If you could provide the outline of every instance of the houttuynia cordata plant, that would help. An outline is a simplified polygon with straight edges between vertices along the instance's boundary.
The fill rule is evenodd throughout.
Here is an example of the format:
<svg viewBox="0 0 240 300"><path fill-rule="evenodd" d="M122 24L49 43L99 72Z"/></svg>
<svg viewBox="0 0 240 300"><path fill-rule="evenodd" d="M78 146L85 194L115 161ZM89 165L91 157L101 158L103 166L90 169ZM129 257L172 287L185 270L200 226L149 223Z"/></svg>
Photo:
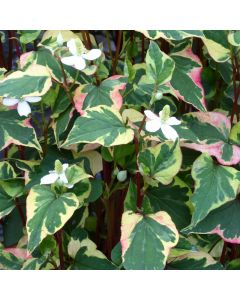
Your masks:
<svg viewBox="0 0 240 300"><path fill-rule="evenodd" d="M130 270L240 269L240 99L240 31L182 30L118 31L68 31L10 30L0 32L0 224L2 230L0 249L0 269L43 270L59 269L78 270L87 269Z"/></svg>

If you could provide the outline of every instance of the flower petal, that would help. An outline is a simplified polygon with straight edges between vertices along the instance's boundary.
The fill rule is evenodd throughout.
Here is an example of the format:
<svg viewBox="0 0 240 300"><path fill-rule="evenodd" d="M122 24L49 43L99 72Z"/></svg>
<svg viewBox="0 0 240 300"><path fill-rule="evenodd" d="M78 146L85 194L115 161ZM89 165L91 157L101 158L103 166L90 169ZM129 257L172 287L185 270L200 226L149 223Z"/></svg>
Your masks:
<svg viewBox="0 0 240 300"><path fill-rule="evenodd" d="M180 125L181 123L182 122L175 117L171 117L165 122L169 125Z"/></svg>
<svg viewBox="0 0 240 300"><path fill-rule="evenodd" d="M4 98L3 100L3 104L7 106L12 106L18 103L20 101L18 99L12 98Z"/></svg>
<svg viewBox="0 0 240 300"><path fill-rule="evenodd" d="M42 177L41 180L40 184L51 184L57 181L58 177L59 177L57 173L55 172L51 172L51 173L47 175Z"/></svg>
<svg viewBox="0 0 240 300"><path fill-rule="evenodd" d="M21 101L18 103L17 110L20 116L28 116L31 112L31 108L29 104L27 104L29 103L25 101Z"/></svg>
<svg viewBox="0 0 240 300"><path fill-rule="evenodd" d="M69 164L65 163L66 164L62 164L63 171L67 171L66 170L69 166Z"/></svg>
<svg viewBox="0 0 240 300"><path fill-rule="evenodd" d="M59 180L61 183L68 184L68 180L64 172L59 175Z"/></svg>
<svg viewBox="0 0 240 300"><path fill-rule="evenodd" d="M94 60L100 57L102 53L100 49L91 49L90 51L84 54L82 54L82 57L85 59L90 60Z"/></svg>
<svg viewBox="0 0 240 300"><path fill-rule="evenodd" d="M67 188L71 188L75 185L71 184L67 184L63 185L66 186Z"/></svg>
<svg viewBox="0 0 240 300"><path fill-rule="evenodd" d="M161 127L161 129L165 137L169 140L175 141L178 137L178 135L175 129L170 126L166 124L163 124Z"/></svg>
<svg viewBox="0 0 240 300"><path fill-rule="evenodd" d="M146 127L145 125L146 130L150 132L154 132L158 131L161 127L161 121L158 119L154 120L151 120L146 122Z"/></svg>
<svg viewBox="0 0 240 300"><path fill-rule="evenodd" d="M69 50L74 56L77 55L77 50L76 43L74 39L72 39L67 42L67 46L69 49Z"/></svg>
<svg viewBox="0 0 240 300"><path fill-rule="evenodd" d="M74 65L73 64L74 68L75 68L79 70L82 70L86 68L86 64L85 59L80 56L76 57L76 59Z"/></svg>
<svg viewBox="0 0 240 300"><path fill-rule="evenodd" d="M26 97L25 96L24 101L26 101L30 103L35 103L40 101L41 99L41 97L37 96L33 97Z"/></svg>
<svg viewBox="0 0 240 300"><path fill-rule="evenodd" d="M148 119L153 120L159 119L159 117L151 111L149 110L145 110L144 113Z"/></svg>
<svg viewBox="0 0 240 300"><path fill-rule="evenodd" d="M67 56L69 57L65 57L61 58L61 61L62 63L67 65L72 66L74 65L77 58L77 56Z"/></svg>

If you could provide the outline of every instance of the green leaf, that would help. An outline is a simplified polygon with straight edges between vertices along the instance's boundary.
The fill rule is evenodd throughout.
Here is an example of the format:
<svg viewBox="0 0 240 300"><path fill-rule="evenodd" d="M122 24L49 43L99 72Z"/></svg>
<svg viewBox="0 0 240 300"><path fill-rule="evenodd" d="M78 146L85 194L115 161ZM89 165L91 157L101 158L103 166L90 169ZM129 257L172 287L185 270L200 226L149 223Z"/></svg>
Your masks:
<svg viewBox="0 0 240 300"><path fill-rule="evenodd" d="M202 39L207 49L210 56L217 62L223 62L227 61L230 57L230 51L227 39L227 32L223 30L203 30L205 38Z"/></svg>
<svg viewBox="0 0 240 300"><path fill-rule="evenodd" d="M38 258L31 258L27 260L23 263L22 270L40 270L42 266L46 263L47 259L47 257L42 257Z"/></svg>
<svg viewBox="0 0 240 300"><path fill-rule="evenodd" d="M178 241L178 233L176 228L169 215L165 212L161 211L154 214L146 215L144 216L137 213L133 213L132 211L126 211L122 216L121 239L123 264L126 270L132 269L137 270L159 270L164 269L170 249L176 245Z"/></svg>
<svg viewBox="0 0 240 300"><path fill-rule="evenodd" d="M70 219L76 209L80 207L84 202L79 200L76 195L72 193L65 193L59 196L54 193L49 186L37 185L31 189L29 194L27 198L27 214L28 218L27 221L28 243L28 248L29 252L33 251L47 235L51 235L53 234L63 227L66 222Z"/></svg>
<svg viewBox="0 0 240 300"><path fill-rule="evenodd" d="M62 140L65 135L64 133L67 129L72 119L74 109L70 106L66 111L61 114L53 124L54 135L58 146L60 146L60 144Z"/></svg>
<svg viewBox="0 0 240 300"><path fill-rule="evenodd" d="M220 30L184 30L186 31L180 30L161 30L163 31L155 30L150 30L146 31L141 31L147 38L155 40L156 39L163 38L169 40L181 41L182 40L188 38L196 37L201 38L207 49L210 55L215 61L219 62L223 62L227 61L230 57L230 51L227 44L227 36L226 31Z"/></svg>
<svg viewBox="0 0 240 300"><path fill-rule="evenodd" d="M98 86L91 84L82 85L78 87L75 91L74 96L75 107L80 114L83 114L87 109L101 105L104 105L117 110L121 108L123 100L120 91L124 91L126 86L127 81L127 77L118 75L117 76L113 76L106 79L102 81L100 85Z"/></svg>
<svg viewBox="0 0 240 300"><path fill-rule="evenodd" d="M124 211L136 211L137 207L137 201L136 203L137 197L137 189L136 185L131 178L130 180L127 193L124 202Z"/></svg>
<svg viewBox="0 0 240 300"><path fill-rule="evenodd" d="M233 32L232 32L228 34L228 40L230 44L237 47L240 46L240 31L238 30Z"/></svg>
<svg viewBox="0 0 240 300"><path fill-rule="evenodd" d="M8 111L0 111L0 151L5 148L10 144L22 145L28 147L34 148L41 151L41 147L37 139L35 131L29 123L29 118L23 121L19 120L19 117L16 111L12 110Z"/></svg>
<svg viewBox="0 0 240 300"><path fill-rule="evenodd" d="M192 176L195 182L195 190L192 197L192 201L194 205L195 209L192 217L192 221L191 226L195 225L205 218L210 212L228 202L236 198L237 192L239 185L239 172L235 169L231 167L227 167L216 164L210 156L206 154L202 154L194 163L192 169Z"/></svg>
<svg viewBox="0 0 240 300"><path fill-rule="evenodd" d="M236 145L239 145L240 147L240 122L237 123L232 127L230 132L229 139L231 142L232 143Z"/></svg>
<svg viewBox="0 0 240 300"><path fill-rule="evenodd" d="M145 206L152 208L151 209L151 214L159 211L166 211L170 216L179 231L190 224L191 218L190 210L186 202L188 202L191 195L191 191L189 187L181 180L177 177L175 177L173 182L169 185L164 185L160 184L156 187L149 187L146 192L144 197L143 204L143 210Z"/></svg>
<svg viewBox="0 0 240 300"><path fill-rule="evenodd" d="M218 234L223 240L227 242L236 244L240 244L240 230L239 226L240 214L240 203L238 199L236 199L227 203L212 211L201 221L195 226L191 226L183 230L183 232L189 234L189 233L210 234Z"/></svg>
<svg viewBox="0 0 240 300"><path fill-rule="evenodd" d="M19 258L18 258L14 255L13 254L3 250L0 247L0 270L20 270L22 267L23 260Z"/></svg>
<svg viewBox="0 0 240 300"><path fill-rule="evenodd" d="M66 171L66 173L65 173L69 183L74 185L80 181L83 181L85 179L92 177L92 176L86 173L82 167L75 164L76 165L69 166Z"/></svg>
<svg viewBox="0 0 240 300"><path fill-rule="evenodd" d="M112 270L117 269L106 257L101 251L97 250L97 247L95 243L89 239L87 232L84 230L79 228L74 230L72 234L71 239L68 245L68 252L70 256L74 259L74 262L70 269L77 270L91 270L95 269L100 270Z"/></svg>
<svg viewBox="0 0 240 300"><path fill-rule="evenodd" d="M1 219L5 216L9 214L15 208L15 204L13 198L7 194L3 188L2 187L0 182L0 219Z"/></svg>
<svg viewBox="0 0 240 300"><path fill-rule="evenodd" d="M6 161L2 161L4 162L0 162L0 180L4 180L11 179L16 177L16 173L15 173L14 169L11 164Z"/></svg>
<svg viewBox="0 0 240 300"><path fill-rule="evenodd" d="M146 59L146 73L147 77L151 79L152 81L158 85L163 84L170 81L172 76L175 65L174 62L170 57L160 50L159 46L155 42L151 41L147 52Z"/></svg>
<svg viewBox="0 0 240 300"><path fill-rule="evenodd" d="M62 146L63 147L78 143L98 143L106 147L130 143L133 139L134 133L132 129L125 127L121 115L114 109L112 109L105 105L101 105L93 108L88 109L85 114L77 119L72 129L69 134L68 138Z"/></svg>
<svg viewBox="0 0 240 300"><path fill-rule="evenodd" d="M174 141L176 142L169 141L159 144L156 146L147 148L140 152L138 157L138 161L140 173L144 176L145 179L149 184L156 185L157 182L160 182L165 185L171 183L173 178L179 171L181 166L182 160L182 155L178 140Z"/></svg>
<svg viewBox="0 0 240 300"><path fill-rule="evenodd" d="M180 137L181 142L181 146L196 150L216 157L219 162L224 165L232 165L237 164L240 160L240 147L233 145L229 140L230 136L231 124L229 119L224 115L220 113L216 112L195 112L183 115L181 125L174 127L178 133ZM233 139L236 139L236 135L238 130L237 127L233 129L232 136Z"/></svg>
<svg viewBox="0 0 240 300"><path fill-rule="evenodd" d="M41 30L21 30L20 33L20 42L24 44L27 44L32 42L37 39L41 32Z"/></svg>
<svg viewBox="0 0 240 300"><path fill-rule="evenodd" d="M142 30L139 32L141 32L148 38L152 40L157 40L155 39L163 38L169 40L181 40L190 37L204 37L202 30L184 30L186 31L180 30Z"/></svg>
<svg viewBox="0 0 240 300"><path fill-rule="evenodd" d="M206 107L203 86L202 88L201 79L202 65L200 60L197 55L193 54L192 49L183 49L185 50L172 54L171 57L175 63L175 68L172 77L171 82L171 86L173 87L175 94L179 99L191 104L196 108L201 111L206 111Z"/></svg>
<svg viewBox="0 0 240 300"><path fill-rule="evenodd" d="M189 253L182 255L178 257L175 257L169 261L167 269L174 270L223 270L223 266L218 262L211 257L208 253L195 251L193 252L189 251Z"/></svg>
<svg viewBox="0 0 240 300"><path fill-rule="evenodd" d="M32 65L25 71L16 71L7 76L4 80L0 81L0 96L3 97L17 98L17 99L28 96L42 96L48 91L52 84L50 74L47 69L48 68L38 65Z"/></svg>
<svg viewBox="0 0 240 300"><path fill-rule="evenodd" d="M63 81L63 75L62 73L60 64L48 49L41 48L36 52L35 53L35 60L37 64L44 66L47 68L53 78L58 81L61 82Z"/></svg>

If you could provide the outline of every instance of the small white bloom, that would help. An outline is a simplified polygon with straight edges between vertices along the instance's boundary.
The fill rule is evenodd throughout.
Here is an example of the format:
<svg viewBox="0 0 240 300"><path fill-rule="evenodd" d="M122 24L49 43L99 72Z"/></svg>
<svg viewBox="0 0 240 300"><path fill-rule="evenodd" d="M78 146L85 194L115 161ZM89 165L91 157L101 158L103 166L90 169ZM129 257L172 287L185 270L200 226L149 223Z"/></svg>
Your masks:
<svg viewBox="0 0 240 300"><path fill-rule="evenodd" d="M31 108L29 104L30 103L35 103L40 101L41 99L41 97L25 97L21 99L11 98L4 98L3 100L3 104L7 106L12 106L17 104L17 110L19 115L21 116L25 116L27 117L31 112Z"/></svg>
<svg viewBox="0 0 240 300"><path fill-rule="evenodd" d="M51 184L57 182L62 185L63 185L68 188L72 188L73 186L73 184L69 184L65 173L69 165L67 164L61 164L60 161L57 160L55 163L55 170L49 171L49 174L42 177L41 180L40 184Z"/></svg>
<svg viewBox="0 0 240 300"><path fill-rule="evenodd" d="M100 57L102 53L100 49L91 49L91 50L87 52L83 45L82 48L82 53L79 53L76 43L77 42L73 39L72 39L66 43L68 47L70 52L71 52L72 56L64 57L61 59L62 63L73 67L79 70L82 70L86 68L86 61L84 60L89 60L91 61L96 59Z"/></svg>
<svg viewBox="0 0 240 300"><path fill-rule="evenodd" d="M150 132L155 132L161 129L165 137L169 140L175 141L178 137L178 135L176 131L173 127L170 126L174 125L178 125L182 123L180 121L174 117L169 117L170 113L170 109L169 105L165 105L162 111L159 112L159 116L158 116L149 110L145 110L144 113L145 114L147 118L146 123L146 130Z"/></svg>

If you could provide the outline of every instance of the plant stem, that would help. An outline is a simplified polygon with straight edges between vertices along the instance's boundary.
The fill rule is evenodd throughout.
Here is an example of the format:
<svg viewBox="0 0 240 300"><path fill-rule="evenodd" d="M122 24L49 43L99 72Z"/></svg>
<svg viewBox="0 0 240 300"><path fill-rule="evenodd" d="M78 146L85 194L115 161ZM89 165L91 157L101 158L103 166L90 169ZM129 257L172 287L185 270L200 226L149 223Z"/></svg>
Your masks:
<svg viewBox="0 0 240 300"><path fill-rule="evenodd" d="M88 31L86 31L85 33L87 40L89 50L90 49L92 49L92 43L90 37L90 35Z"/></svg>
<svg viewBox="0 0 240 300"><path fill-rule="evenodd" d="M136 163L137 167L136 176L137 194L137 207L140 211L142 206L142 201L143 199L141 193L141 176L139 170L137 161L139 152L139 141L137 137L135 135L134 138L135 149Z"/></svg>
<svg viewBox="0 0 240 300"><path fill-rule="evenodd" d="M23 227L25 227L26 223L26 219L23 212L20 204L17 198L15 200L15 204L17 209L19 213L19 214Z"/></svg>
<svg viewBox="0 0 240 300"><path fill-rule="evenodd" d="M63 251L62 238L62 229L60 230L55 234L55 238L57 242L59 251L60 267L61 270L64 270L64 255Z"/></svg>
<svg viewBox="0 0 240 300"><path fill-rule="evenodd" d="M144 62L145 56L145 39L144 34L142 34L141 45L142 49L141 47L141 61Z"/></svg>
<svg viewBox="0 0 240 300"><path fill-rule="evenodd" d="M71 95L70 92L67 80L67 77L62 63L60 58L58 56L58 60L60 64L61 70L63 75L63 79L64 81L62 85L65 91L67 96L74 107L75 107L75 104Z"/></svg>
<svg viewBox="0 0 240 300"><path fill-rule="evenodd" d="M106 36L109 52L110 56L112 60L112 65L113 63L114 58L111 48L111 44L109 34L109 33L106 29Z"/></svg>
<svg viewBox="0 0 240 300"><path fill-rule="evenodd" d="M0 38L0 67L6 67L5 62L5 60L3 50L3 46Z"/></svg>
<svg viewBox="0 0 240 300"><path fill-rule="evenodd" d="M221 264L224 264L225 262L226 254L227 246L227 242L224 241L224 243L221 256L220 259Z"/></svg>
<svg viewBox="0 0 240 300"><path fill-rule="evenodd" d="M231 58L233 73L232 79L233 79L234 94L234 98L232 110L231 115L231 124L233 124L234 115L236 115L237 121L239 121L238 103L239 94L240 90L240 85L237 89L236 77L239 77L239 67L238 62L236 57L233 53L233 51L232 50Z"/></svg>
<svg viewBox="0 0 240 300"><path fill-rule="evenodd" d="M12 66L13 56L13 42L11 38L11 31L8 31L8 47L9 45L8 52L8 70L11 70Z"/></svg>
<svg viewBox="0 0 240 300"><path fill-rule="evenodd" d="M113 75L117 74L116 73L117 62L118 62L121 45L122 37L122 32L120 29L118 32L117 43L115 57L113 61L113 65L112 67L113 71Z"/></svg>

